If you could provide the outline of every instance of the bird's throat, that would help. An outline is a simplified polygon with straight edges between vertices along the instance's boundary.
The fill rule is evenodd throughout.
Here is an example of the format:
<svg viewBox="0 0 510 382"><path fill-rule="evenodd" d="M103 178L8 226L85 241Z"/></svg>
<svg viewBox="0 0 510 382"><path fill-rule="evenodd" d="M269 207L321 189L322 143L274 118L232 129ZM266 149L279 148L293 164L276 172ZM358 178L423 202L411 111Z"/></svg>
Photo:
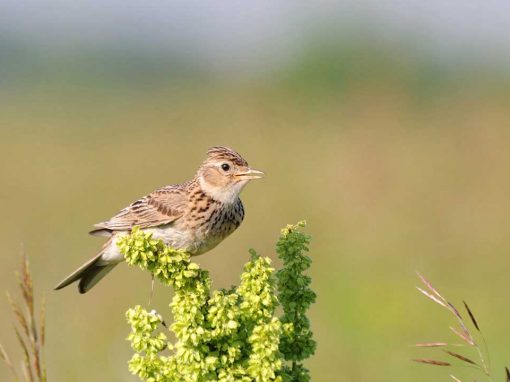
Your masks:
<svg viewBox="0 0 510 382"><path fill-rule="evenodd" d="M202 177L200 177L199 180L200 187L204 193L213 199L222 203L226 205L231 205L237 202L238 197L242 189L243 189L247 182L237 182L233 184L226 186L221 186L213 185L209 183Z"/></svg>

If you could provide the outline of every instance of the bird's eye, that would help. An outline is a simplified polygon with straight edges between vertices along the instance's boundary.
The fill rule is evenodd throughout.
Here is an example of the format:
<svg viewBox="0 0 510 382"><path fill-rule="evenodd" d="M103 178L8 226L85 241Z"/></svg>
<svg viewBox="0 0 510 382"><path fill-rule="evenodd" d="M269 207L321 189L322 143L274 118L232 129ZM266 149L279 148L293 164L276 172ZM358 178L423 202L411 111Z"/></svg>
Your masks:
<svg viewBox="0 0 510 382"><path fill-rule="evenodd" d="M221 166L222 170L227 171L230 169L230 165L227 163L223 163Z"/></svg>

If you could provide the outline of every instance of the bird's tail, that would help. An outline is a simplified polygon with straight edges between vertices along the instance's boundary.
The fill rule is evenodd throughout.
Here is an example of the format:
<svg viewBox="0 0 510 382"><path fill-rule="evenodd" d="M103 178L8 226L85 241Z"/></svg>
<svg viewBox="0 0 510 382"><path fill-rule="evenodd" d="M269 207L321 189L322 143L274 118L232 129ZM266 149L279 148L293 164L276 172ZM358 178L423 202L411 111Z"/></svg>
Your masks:
<svg viewBox="0 0 510 382"><path fill-rule="evenodd" d="M104 249L109 245L108 241L101 251L93 258L84 264L58 284L54 289L57 290L61 289L79 280L78 287L79 292L83 294L89 291L94 286L118 264L117 262L106 263L101 260Z"/></svg>

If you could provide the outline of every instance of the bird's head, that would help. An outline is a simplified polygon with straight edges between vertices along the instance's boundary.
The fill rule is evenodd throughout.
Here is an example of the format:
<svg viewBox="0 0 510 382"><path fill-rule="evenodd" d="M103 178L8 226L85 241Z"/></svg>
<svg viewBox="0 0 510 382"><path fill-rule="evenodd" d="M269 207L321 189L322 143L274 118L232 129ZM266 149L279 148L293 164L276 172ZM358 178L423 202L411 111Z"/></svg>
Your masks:
<svg viewBox="0 0 510 382"><path fill-rule="evenodd" d="M245 160L236 152L230 148L218 146L210 148L207 152L207 157L199 169L197 174L202 190L215 199L224 203L234 203L244 186L251 180L261 178L264 174L260 171L255 170L250 168Z"/></svg>

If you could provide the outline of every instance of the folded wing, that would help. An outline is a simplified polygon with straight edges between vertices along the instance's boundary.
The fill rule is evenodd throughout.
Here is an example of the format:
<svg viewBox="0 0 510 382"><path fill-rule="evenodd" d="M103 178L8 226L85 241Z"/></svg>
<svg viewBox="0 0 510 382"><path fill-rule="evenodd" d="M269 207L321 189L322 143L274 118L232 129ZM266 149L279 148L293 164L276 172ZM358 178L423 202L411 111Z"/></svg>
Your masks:
<svg viewBox="0 0 510 382"><path fill-rule="evenodd" d="M170 186L157 190L150 194L136 201L122 210L108 221L98 223L94 225L97 229L90 232L90 234L100 236L110 236L115 231L128 231L137 226L141 228L145 228L168 224L178 219L183 215L186 202L186 191L184 187L177 185L175 186Z"/></svg>

